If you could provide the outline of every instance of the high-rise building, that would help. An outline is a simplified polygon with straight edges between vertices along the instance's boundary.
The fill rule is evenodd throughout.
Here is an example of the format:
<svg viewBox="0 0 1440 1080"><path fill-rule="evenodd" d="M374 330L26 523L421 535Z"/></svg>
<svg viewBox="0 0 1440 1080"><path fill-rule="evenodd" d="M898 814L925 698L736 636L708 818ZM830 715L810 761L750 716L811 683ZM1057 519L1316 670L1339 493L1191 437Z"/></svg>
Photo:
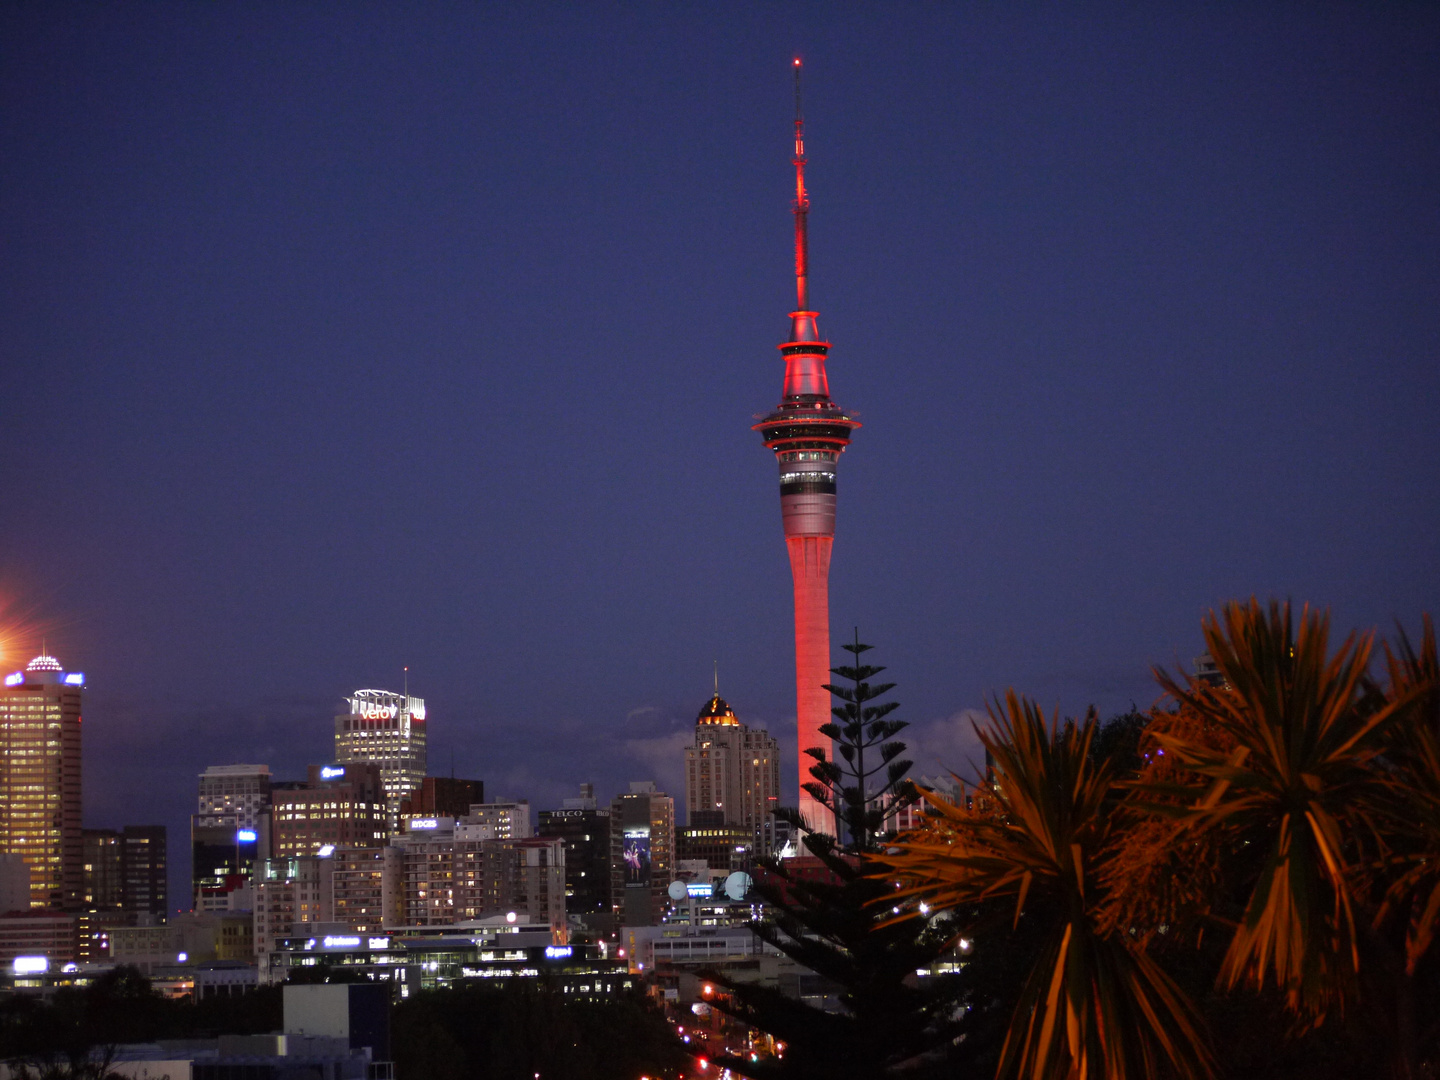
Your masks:
<svg viewBox="0 0 1440 1080"><path fill-rule="evenodd" d="M233 815L238 829L258 830L262 812L269 806L272 782L269 765L237 765L211 766L199 775L197 812L201 815Z"/></svg>
<svg viewBox="0 0 1440 1080"><path fill-rule="evenodd" d="M191 820L192 882L192 899L195 910L231 910L246 906L235 897L251 885L256 864L264 855L264 846L261 841L262 828L245 824L240 812L233 810L194 814ZM268 806L254 814L268 828Z"/></svg>
<svg viewBox="0 0 1440 1080"><path fill-rule="evenodd" d="M428 926L447 925L455 921L454 881L456 856L456 835L454 819L413 819L434 827L414 829L393 839L392 846L400 850L401 896L403 923L408 926Z"/></svg>
<svg viewBox="0 0 1440 1080"><path fill-rule="evenodd" d="M743 725L718 691L698 713L693 744L685 748L687 824L698 825L696 814L705 814L704 824L729 826L746 834L746 846L760 853L769 854L763 845L769 833L764 827L779 800L779 751L777 742L765 731Z"/></svg>
<svg viewBox="0 0 1440 1080"><path fill-rule="evenodd" d="M541 837L485 840L464 839L457 832L454 869L454 917L461 922L514 912L520 921L531 924L549 923L556 932L566 925L565 867L565 848L562 839Z"/></svg>
<svg viewBox="0 0 1440 1080"><path fill-rule="evenodd" d="M403 924L403 899L402 878L403 852L398 847L336 849L333 856L332 882L334 911L334 921L345 925L357 933L378 933L387 925Z"/></svg>
<svg viewBox="0 0 1440 1080"><path fill-rule="evenodd" d="M274 857L281 858L300 855L317 855L344 848L381 848L389 837L389 819L379 765L370 764L337 764L324 766L310 765L304 787L272 788L272 845Z"/></svg>
<svg viewBox="0 0 1440 1080"><path fill-rule="evenodd" d="M346 711L335 717L335 747L337 764L372 763L379 767L393 827L398 820L401 803L420 787L427 771L426 728L426 711L423 699L383 690L356 690L346 701Z"/></svg>
<svg viewBox="0 0 1440 1080"><path fill-rule="evenodd" d="M783 525L794 585L798 745L799 811L811 829L835 835L833 814L804 790L812 760L805 751L817 747L832 755L831 742L818 729L831 720L829 693L822 688L830 679L828 576L835 529L837 464L859 423L830 399L826 366L829 344L820 338L808 291L808 200L804 171L806 163L800 91L800 60L795 60L796 111L794 151L795 183L794 217L797 308L792 314L789 338L779 346L785 363L782 402L755 427L778 460Z"/></svg>
<svg viewBox="0 0 1440 1080"><path fill-rule="evenodd" d="M257 867L254 883L254 948L257 956L264 956L273 950L276 942L284 938L304 935L312 924L332 922L334 918L333 859L315 856L265 860Z"/></svg>
<svg viewBox="0 0 1440 1080"><path fill-rule="evenodd" d="M674 799L655 788L654 782L631 782L629 792L616 796L610 807L612 898L618 921L625 926L658 925L665 908L666 893L674 865L675 839Z"/></svg>
<svg viewBox="0 0 1440 1080"><path fill-rule="evenodd" d="M83 829L82 835L83 853L83 907L88 910L100 912L122 911L123 907L122 834L118 829Z"/></svg>
<svg viewBox="0 0 1440 1080"><path fill-rule="evenodd" d="M83 673L66 671L52 656L38 656L21 671L6 675L0 695L0 852L20 854L31 868L31 905L38 908L79 909L83 890L83 847L81 813L81 718Z"/></svg>
<svg viewBox="0 0 1440 1080"><path fill-rule="evenodd" d="M568 915L577 916L595 929L608 929L613 920L611 885L609 810L598 808L591 784L583 784L581 798L564 800L561 810L540 811L538 836L561 839L564 845L566 907Z"/></svg>
<svg viewBox="0 0 1440 1080"><path fill-rule="evenodd" d="M82 906L85 911L102 915L122 914L124 919L99 921L149 924L164 920L168 912L168 868L167 831L165 826L127 826L122 829L83 829L83 849Z"/></svg>
<svg viewBox="0 0 1440 1080"><path fill-rule="evenodd" d="M167 831L165 826L130 826L126 825L121 834L122 909L129 915L164 921L168 910L168 874Z"/></svg>

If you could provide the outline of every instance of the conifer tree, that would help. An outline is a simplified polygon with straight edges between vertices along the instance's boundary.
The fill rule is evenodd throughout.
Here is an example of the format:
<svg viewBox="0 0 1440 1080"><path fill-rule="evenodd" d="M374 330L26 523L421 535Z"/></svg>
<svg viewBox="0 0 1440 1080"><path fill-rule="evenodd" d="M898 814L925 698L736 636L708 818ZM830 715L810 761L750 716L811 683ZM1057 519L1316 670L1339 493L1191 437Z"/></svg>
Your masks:
<svg viewBox="0 0 1440 1080"><path fill-rule="evenodd" d="M815 780L804 785L806 791L832 811L849 840L845 850L858 854L871 853L882 836L883 819L890 814L919 800L918 790L904 777L914 762L900 758L907 748L905 743L892 740L909 722L887 718L900 704L895 701L873 704L895 687L895 683L872 684L868 681L886 668L861 663L861 656L873 647L859 641L857 628L853 642L841 647L854 656L854 663L832 669L833 673L851 682L850 686L828 684L823 687L842 702L831 710L837 721L822 726L819 731L834 742L840 758L828 758L823 748L808 748L805 752L817 761L810 771Z"/></svg>
<svg viewBox="0 0 1440 1080"><path fill-rule="evenodd" d="M776 816L800 828L810 860L763 859L754 887L766 903L766 917L752 925L756 935L822 979L832 993L828 1009L715 970L705 974L727 990L712 1003L731 1016L768 1033L788 1047L781 1059L758 1062L714 1060L756 1078L871 1079L891 1074L917 1078L953 1075L953 1060L961 1051L970 1062L993 1055L1004 1028L1004 1013L994 1010L994 978L983 993L974 989L982 983L966 974L916 976L948 952L955 936L947 915L937 920L881 925L892 910L882 904L893 883L871 876L870 857L885 839L882 827L887 809L911 804L919 796L905 776L912 763L902 758L906 746L893 738L908 725L890 717L899 702L877 702L895 686L869 682L885 668L859 662L870 647L857 636L843 647L856 659L832 671L848 683L825 687L839 700L833 711L836 721L820 728L839 749L836 760L817 749L807 790L833 811L849 842L807 828L794 809L777 810Z"/></svg>

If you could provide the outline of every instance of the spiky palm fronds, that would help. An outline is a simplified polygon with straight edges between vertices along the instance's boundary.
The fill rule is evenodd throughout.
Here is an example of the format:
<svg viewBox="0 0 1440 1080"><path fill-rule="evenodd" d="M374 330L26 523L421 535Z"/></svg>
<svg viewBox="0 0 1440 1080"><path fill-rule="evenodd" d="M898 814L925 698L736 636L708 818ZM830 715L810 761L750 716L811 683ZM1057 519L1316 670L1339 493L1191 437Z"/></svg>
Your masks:
<svg viewBox="0 0 1440 1080"><path fill-rule="evenodd" d="M1425 615L1419 648L1414 648L1402 628L1396 650L1384 645L1387 684L1382 698L1405 712L1407 723L1397 724L1385 750L1388 786L1392 799L1386 823L1390 849L1382 869L1386 889L1374 920L1378 928L1397 916L1403 919L1406 973L1412 976L1440 932L1440 664L1433 621Z"/></svg>
<svg viewBox="0 0 1440 1080"><path fill-rule="evenodd" d="M1111 1080L1172 1075L1194 1080L1214 1074L1196 1010L1146 953L1120 933L1104 930L1098 920L1104 896L1097 874L1109 840L1112 775L1109 763L1092 761L1088 751L1098 723L1092 712L1082 724L1050 722L1037 707L1012 692L991 711L991 724L977 732L994 763L993 778L955 805L928 791L924 794L934 814L922 828L900 836L879 862L901 882L891 901L918 909L951 909L1001 898L1014 901L1013 926L1030 919L1045 928L1045 943L1017 1001L1000 1061L999 1076L1036 1080L1089 1077ZM977 942L976 948L1005 948L1004 941Z"/></svg>
<svg viewBox="0 0 1440 1080"><path fill-rule="evenodd" d="M1223 828L1237 846L1259 855L1244 907L1218 974L1221 987L1276 985L1299 1018L1317 1024L1352 995L1360 961L1355 891L1366 851L1384 848L1378 815L1385 799L1385 780L1372 766L1398 708L1393 700L1374 708L1362 708L1364 674L1372 653L1372 636L1351 636L1330 656L1328 615L1305 607L1296 626L1288 604L1271 603L1266 610L1254 598L1246 604L1231 604L1202 623L1206 645L1227 685L1218 687L1157 671L1157 679L1185 713L1222 737L1233 749L1219 750L1216 741L1179 730L1156 731L1155 740L1191 778L1195 799L1182 821L1197 828Z"/></svg>

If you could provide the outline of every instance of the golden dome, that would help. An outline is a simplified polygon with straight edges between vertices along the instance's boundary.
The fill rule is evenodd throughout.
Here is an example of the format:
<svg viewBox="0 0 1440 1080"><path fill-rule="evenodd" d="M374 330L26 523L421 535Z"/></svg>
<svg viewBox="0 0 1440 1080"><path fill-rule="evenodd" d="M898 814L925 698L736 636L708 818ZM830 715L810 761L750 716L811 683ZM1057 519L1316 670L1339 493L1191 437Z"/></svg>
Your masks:
<svg viewBox="0 0 1440 1080"><path fill-rule="evenodd" d="M700 711L697 717L697 724L734 726L738 726L739 722L733 710L725 700L721 698L717 692Z"/></svg>

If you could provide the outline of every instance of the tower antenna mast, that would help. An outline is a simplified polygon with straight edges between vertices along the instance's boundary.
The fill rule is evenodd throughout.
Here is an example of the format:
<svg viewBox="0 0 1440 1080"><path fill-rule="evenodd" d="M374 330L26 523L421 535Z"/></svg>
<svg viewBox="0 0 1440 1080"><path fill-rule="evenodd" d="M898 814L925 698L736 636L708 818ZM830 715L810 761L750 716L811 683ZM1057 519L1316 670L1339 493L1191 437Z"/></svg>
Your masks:
<svg viewBox="0 0 1440 1080"><path fill-rule="evenodd" d="M808 194L805 185L804 169L806 164L804 142L802 84L802 61L797 56L793 62L795 85L795 140L793 164L796 170L796 194L793 206L795 221L795 266L797 297L797 310L805 312L810 310L808 292L808 246L807 217L809 206Z"/></svg>

